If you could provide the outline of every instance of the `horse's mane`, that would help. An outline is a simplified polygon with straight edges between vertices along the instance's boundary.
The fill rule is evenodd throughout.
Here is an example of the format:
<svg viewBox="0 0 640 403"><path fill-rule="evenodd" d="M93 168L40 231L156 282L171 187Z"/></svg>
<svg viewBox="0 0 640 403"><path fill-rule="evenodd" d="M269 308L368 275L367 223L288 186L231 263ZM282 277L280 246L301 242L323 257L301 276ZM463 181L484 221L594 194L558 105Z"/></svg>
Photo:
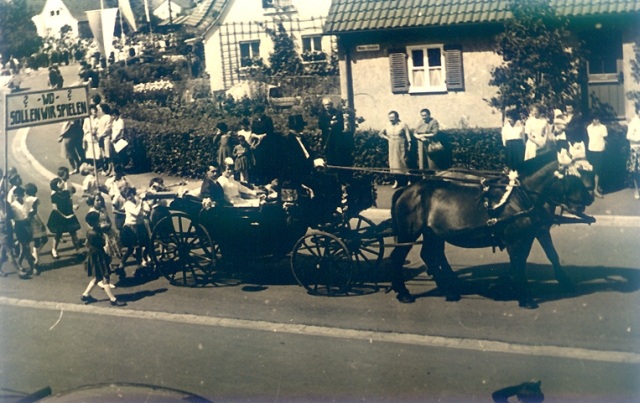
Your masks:
<svg viewBox="0 0 640 403"><path fill-rule="evenodd" d="M548 165L552 162L557 161L557 155L555 151L549 151L537 155L536 157L523 162L519 165L518 172L519 176L523 177L527 177L532 175L539 171L544 167Z"/></svg>

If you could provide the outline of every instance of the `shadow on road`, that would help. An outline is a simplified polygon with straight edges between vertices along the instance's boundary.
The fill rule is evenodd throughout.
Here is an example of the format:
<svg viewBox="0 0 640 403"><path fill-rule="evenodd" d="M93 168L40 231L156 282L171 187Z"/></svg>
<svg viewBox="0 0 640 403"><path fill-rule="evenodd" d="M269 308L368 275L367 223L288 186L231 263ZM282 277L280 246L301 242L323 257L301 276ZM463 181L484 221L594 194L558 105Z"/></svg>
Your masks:
<svg viewBox="0 0 640 403"><path fill-rule="evenodd" d="M628 293L637 291L640 287L640 270L623 268L576 266L564 266L563 268L568 276L576 285L575 292L568 293L563 291L555 279L552 265L528 264L527 275L536 302L541 303L577 297L604 292L613 292ZM508 277L509 263L476 266L455 271L460 281L461 295L477 295L498 301L518 299L511 291ZM427 292L415 295L416 298L429 297L440 297L441 293L436 288ZM415 275L421 274L414 269Z"/></svg>

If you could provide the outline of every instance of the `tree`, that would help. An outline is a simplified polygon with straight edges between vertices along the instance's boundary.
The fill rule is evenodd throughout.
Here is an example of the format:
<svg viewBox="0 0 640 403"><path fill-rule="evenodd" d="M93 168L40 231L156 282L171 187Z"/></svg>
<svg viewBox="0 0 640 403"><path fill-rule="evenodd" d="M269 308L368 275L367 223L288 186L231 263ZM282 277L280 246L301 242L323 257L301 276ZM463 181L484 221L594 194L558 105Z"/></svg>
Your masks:
<svg viewBox="0 0 640 403"><path fill-rule="evenodd" d="M498 95L490 99L490 105L502 111L513 108L523 111L534 103L542 103L545 107L554 108L562 107L569 101L577 101L584 78L585 60L580 42L573 38L568 29L568 21L565 17L559 16L550 5L548 0L513 0L510 6L514 17L504 22L504 32L497 36L496 52L503 57L503 64L493 70L490 84L499 88Z"/></svg>
<svg viewBox="0 0 640 403"><path fill-rule="evenodd" d="M31 18L35 13L27 4L27 0L0 0L0 54L5 62L12 56L18 58L25 57L37 52L43 42L37 33L36 27Z"/></svg>
<svg viewBox="0 0 640 403"><path fill-rule="evenodd" d="M630 61L631 65L631 75L633 79L636 83L640 83L640 44L636 43L634 47L635 55L635 59ZM631 100L637 105L640 105L640 91L628 91L626 95Z"/></svg>
<svg viewBox="0 0 640 403"><path fill-rule="evenodd" d="M283 25L280 22L275 30L266 27L265 31L270 37L273 43L273 51L269 56L269 68L271 76L293 76L300 75L303 71L303 67L301 59L296 50L296 45L292 37L286 31Z"/></svg>

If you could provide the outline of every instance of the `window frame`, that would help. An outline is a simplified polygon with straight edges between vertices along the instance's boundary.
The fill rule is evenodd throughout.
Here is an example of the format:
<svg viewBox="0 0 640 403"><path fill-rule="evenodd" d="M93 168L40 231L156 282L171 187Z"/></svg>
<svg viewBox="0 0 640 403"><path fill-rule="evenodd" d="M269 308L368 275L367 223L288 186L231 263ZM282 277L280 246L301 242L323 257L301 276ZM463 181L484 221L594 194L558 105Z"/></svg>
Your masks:
<svg viewBox="0 0 640 403"><path fill-rule="evenodd" d="M444 44L423 44L419 45L406 46L407 58L407 65L409 85L408 93L439 93L448 91L446 82L447 76ZM416 86L413 81L414 71L419 69L428 70L432 70L428 65L416 67L414 66L413 51L418 50L422 50L426 64L428 64L428 49L438 49L440 52L440 66L438 66L441 72L442 85L434 86L429 84L424 86ZM425 73L425 80L429 80L429 75Z"/></svg>
<svg viewBox="0 0 640 403"><path fill-rule="evenodd" d="M302 51L305 52L322 52L322 35L320 34L312 34L310 35L303 35L301 39L302 43ZM310 48L307 51L305 48L305 40L309 41ZM316 47L316 40L319 40L319 49L317 48Z"/></svg>
<svg viewBox="0 0 640 403"><path fill-rule="evenodd" d="M240 63L241 67L246 67L249 65L244 65L245 58L242 54L242 46L248 46L249 54L248 59L253 60L260 57L260 39L253 39L251 40L241 41L238 43L240 59ZM253 45L257 43L257 55L254 51L254 46Z"/></svg>

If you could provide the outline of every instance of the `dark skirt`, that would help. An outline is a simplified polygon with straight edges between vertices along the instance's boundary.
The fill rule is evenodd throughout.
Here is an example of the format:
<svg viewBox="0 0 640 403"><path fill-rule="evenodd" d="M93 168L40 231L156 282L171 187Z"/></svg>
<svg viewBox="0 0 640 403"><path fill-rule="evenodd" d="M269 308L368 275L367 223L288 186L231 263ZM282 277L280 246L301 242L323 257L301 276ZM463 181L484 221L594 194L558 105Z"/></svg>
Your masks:
<svg viewBox="0 0 640 403"><path fill-rule="evenodd" d="M139 246L142 247L146 247L149 243L149 234L145 225L146 224L138 224L134 225L124 225L124 226L121 232L120 239L122 246L127 248Z"/></svg>
<svg viewBox="0 0 640 403"><path fill-rule="evenodd" d="M88 277L94 276L99 281L109 277L110 273L110 264L111 258L105 253L103 249L98 249L90 248L85 267L86 267Z"/></svg>
<svg viewBox="0 0 640 403"><path fill-rule="evenodd" d="M69 233L73 233L79 230L81 227L79 222L74 213L69 216L64 216L60 211L53 209L48 219L47 226L52 233L56 234Z"/></svg>
<svg viewBox="0 0 640 403"><path fill-rule="evenodd" d="M594 174L601 176L603 171L603 166L604 152L599 152L587 151L587 158L589 162L593 167L593 170Z"/></svg>
<svg viewBox="0 0 640 403"><path fill-rule="evenodd" d="M26 220L14 220L14 231L16 239L22 244L29 244L33 239L33 235L31 225L28 219Z"/></svg>
<svg viewBox="0 0 640 403"><path fill-rule="evenodd" d="M523 141L518 139L514 139L506 141L505 156L505 162L506 166L512 170L517 170L524 159L525 149L525 145Z"/></svg>

